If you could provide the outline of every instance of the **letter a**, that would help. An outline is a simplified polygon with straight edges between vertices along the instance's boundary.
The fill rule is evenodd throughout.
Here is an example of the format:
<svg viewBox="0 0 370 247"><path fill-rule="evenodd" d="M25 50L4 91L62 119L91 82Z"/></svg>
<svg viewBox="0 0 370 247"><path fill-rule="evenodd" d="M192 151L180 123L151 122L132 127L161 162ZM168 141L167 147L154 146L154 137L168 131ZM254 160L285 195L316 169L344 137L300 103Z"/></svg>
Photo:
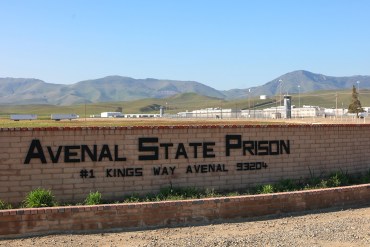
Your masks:
<svg viewBox="0 0 370 247"><path fill-rule="evenodd" d="M39 140L35 139L36 140L32 140L30 147L27 154L26 158L24 162L24 164L29 164L31 159L34 158L39 158L43 164L46 164L47 162L42 148L41 144ZM35 148L38 151L36 152L35 153Z"/></svg>

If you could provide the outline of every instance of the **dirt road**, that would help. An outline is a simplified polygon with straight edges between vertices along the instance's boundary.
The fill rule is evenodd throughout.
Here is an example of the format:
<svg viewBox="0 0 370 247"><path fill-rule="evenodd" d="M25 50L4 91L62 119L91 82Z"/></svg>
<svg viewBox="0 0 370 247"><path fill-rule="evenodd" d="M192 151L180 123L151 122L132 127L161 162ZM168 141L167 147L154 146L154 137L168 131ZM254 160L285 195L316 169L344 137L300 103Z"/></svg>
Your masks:
<svg viewBox="0 0 370 247"><path fill-rule="evenodd" d="M303 214L286 214L275 217L262 217L250 219L242 219L226 222L212 222L208 225L188 226L154 229L137 229L130 231L100 232L79 234L75 233L62 234L0 241L0 246L52 246L56 247L67 246L193 246L272 246L370 246L370 207L335 211L330 210L307 212Z"/></svg>

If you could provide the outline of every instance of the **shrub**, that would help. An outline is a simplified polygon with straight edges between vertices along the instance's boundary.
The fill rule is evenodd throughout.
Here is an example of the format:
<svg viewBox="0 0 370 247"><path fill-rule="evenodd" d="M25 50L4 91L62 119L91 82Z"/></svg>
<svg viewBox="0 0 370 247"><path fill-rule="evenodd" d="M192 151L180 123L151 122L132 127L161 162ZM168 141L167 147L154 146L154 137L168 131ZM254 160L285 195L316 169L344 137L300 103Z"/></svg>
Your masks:
<svg viewBox="0 0 370 247"><path fill-rule="evenodd" d="M361 182L364 183L370 183L370 170L369 168L368 172L365 173L361 178Z"/></svg>
<svg viewBox="0 0 370 247"><path fill-rule="evenodd" d="M124 201L125 203L129 203L140 202L140 198L138 194L133 194L129 196L124 199Z"/></svg>
<svg viewBox="0 0 370 247"><path fill-rule="evenodd" d="M0 210L7 209L11 209L12 208L11 204L8 204L4 202L1 200L0 201Z"/></svg>
<svg viewBox="0 0 370 247"><path fill-rule="evenodd" d="M265 194L274 193L274 189L275 190L273 185L269 184L265 184L267 185L261 185L257 187L256 192L258 194Z"/></svg>
<svg viewBox="0 0 370 247"><path fill-rule="evenodd" d="M349 180L350 178L348 174L341 171L340 172L336 172L330 175L330 176L327 181L328 187L336 187L349 185Z"/></svg>
<svg viewBox="0 0 370 247"><path fill-rule="evenodd" d="M275 189L276 187L276 192L284 192L297 190L298 188L297 184L291 179L283 179L276 184Z"/></svg>
<svg viewBox="0 0 370 247"><path fill-rule="evenodd" d="M47 207L51 207L55 205L56 204L54 198L51 191L50 190L46 190L41 188L38 188L28 193L24 202L24 206L28 208Z"/></svg>
<svg viewBox="0 0 370 247"><path fill-rule="evenodd" d="M90 192L86 198L84 203L86 204L84 205L94 205L101 204L102 202L102 196L100 192L96 191L97 192Z"/></svg>
<svg viewBox="0 0 370 247"><path fill-rule="evenodd" d="M205 197L209 198L222 196L222 195L216 192L214 188L206 188L204 192Z"/></svg>

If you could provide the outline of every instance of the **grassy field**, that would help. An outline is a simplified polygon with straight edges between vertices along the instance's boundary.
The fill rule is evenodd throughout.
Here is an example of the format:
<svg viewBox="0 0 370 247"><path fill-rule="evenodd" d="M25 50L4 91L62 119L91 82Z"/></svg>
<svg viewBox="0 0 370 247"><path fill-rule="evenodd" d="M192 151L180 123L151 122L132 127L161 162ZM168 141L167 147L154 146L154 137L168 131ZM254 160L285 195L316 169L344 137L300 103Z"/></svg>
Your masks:
<svg viewBox="0 0 370 247"><path fill-rule="evenodd" d="M88 117L94 114L99 114L102 112L110 112L118 111L121 107L124 113L159 113L159 107L163 105L166 109L166 113L173 114L184 111L191 111L196 109L221 107L221 108L244 109L259 109L281 105L276 100L280 97L272 97L265 100L261 100L257 97L226 101L221 99L203 96L192 93L187 93L163 99L146 99L127 102L105 102L93 104L83 104L67 106L43 105L15 105L17 106L4 105L0 106L0 119L9 119L10 114L37 114L39 119L50 119L51 113L73 113L77 114L82 118ZM292 104L297 106L310 105L319 106L329 108L347 108L351 100L351 90L345 90L343 91L319 91L307 94L292 95ZM362 106L370 106L370 90L361 90L360 99Z"/></svg>

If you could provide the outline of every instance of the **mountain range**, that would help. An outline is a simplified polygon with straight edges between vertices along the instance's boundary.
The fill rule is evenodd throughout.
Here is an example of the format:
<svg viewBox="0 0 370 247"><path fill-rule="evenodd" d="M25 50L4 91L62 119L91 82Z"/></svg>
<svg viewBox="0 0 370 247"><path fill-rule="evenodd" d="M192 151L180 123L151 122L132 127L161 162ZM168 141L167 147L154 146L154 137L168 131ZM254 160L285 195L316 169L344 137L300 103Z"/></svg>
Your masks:
<svg viewBox="0 0 370 247"><path fill-rule="evenodd" d="M320 90L336 90L349 89L354 85L358 86L358 81L361 88L370 88L370 76L359 76L337 77L318 74L302 70L298 70L283 75L271 81L259 86L243 89L235 89L220 91L198 82L190 81L162 80L154 79L150 78L146 79L134 79L129 77L115 76L109 76L99 79L83 81L68 85L47 83L39 79L21 78L0 78L0 104L15 104L19 105L28 104L40 104L67 105L87 103L122 101L128 101L146 98L164 98L179 94L191 92L201 95L218 98L226 100L244 98L252 96L264 95L271 96L283 93L295 94L315 91Z"/></svg>

